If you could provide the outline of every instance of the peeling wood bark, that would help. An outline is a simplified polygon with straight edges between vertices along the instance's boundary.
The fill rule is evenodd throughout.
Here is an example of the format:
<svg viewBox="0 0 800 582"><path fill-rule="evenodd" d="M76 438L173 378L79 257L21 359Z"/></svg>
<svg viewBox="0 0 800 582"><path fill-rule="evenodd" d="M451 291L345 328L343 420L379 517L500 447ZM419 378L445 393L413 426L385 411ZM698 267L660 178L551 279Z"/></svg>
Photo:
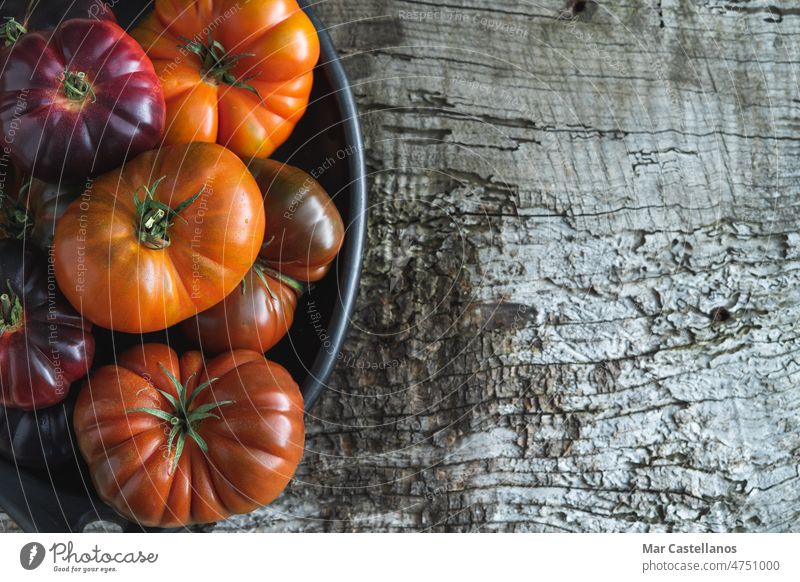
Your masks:
<svg viewBox="0 0 800 582"><path fill-rule="evenodd" d="M796 188L800 155L797 61L800 11L760 0L633 0L626 3L498 0L490 8L475 0L437 2L327 0L316 7L344 58L360 105L368 151L371 204L370 240L360 304L344 358L308 424L307 453L296 479L279 501L264 510L219 524L215 530L289 531L792 531L800 527L800 404L797 319L800 314L800 262Z"/></svg>

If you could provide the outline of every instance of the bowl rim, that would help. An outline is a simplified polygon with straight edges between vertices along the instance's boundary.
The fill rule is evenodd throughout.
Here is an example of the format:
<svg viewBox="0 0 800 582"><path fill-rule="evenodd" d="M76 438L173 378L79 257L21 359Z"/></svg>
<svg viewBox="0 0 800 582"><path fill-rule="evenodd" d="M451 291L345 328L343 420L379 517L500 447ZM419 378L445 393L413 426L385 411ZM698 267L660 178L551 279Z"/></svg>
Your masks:
<svg viewBox="0 0 800 582"><path fill-rule="evenodd" d="M357 107L350 83L339 56L327 31L315 14L308 0L297 0L299 4L309 17L317 31L320 43L320 60L317 66L323 65L333 87L338 88L332 96L339 110L345 137L345 146L353 154L348 156L348 170L352 180L348 187L349 191L350 214L353 218L348 226L344 244L338 256L338 265L345 265L339 272L339 284L340 306L334 311L328 326L328 332L330 344L327 348L321 347L301 388L304 399L304 409L307 414L324 391L335 366L350 327L350 320L354 311L359 289L367 230L367 194L365 157Z"/></svg>

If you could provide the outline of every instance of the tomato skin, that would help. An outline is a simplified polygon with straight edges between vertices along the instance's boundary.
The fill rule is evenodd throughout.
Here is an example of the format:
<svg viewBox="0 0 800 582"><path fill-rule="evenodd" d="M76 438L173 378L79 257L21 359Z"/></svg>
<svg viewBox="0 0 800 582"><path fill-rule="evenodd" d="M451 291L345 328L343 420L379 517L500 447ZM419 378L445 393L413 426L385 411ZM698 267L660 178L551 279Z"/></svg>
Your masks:
<svg viewBox="0 0 800 582"><path fill-rule="evenodd" d="M32 229L30 233L30 238L40 249L47 250L51 246L57 223L71 203L79 197L83 191L82 187L50 184L34 178L30 183L27 193L25 202L32 225Z"/></svg>
<svg viewBox="0 0 800 582"><path fill-rule="evenodd" d="M267 289L253 267L240 285L220 303L181 324L180 328L186 338L206 354L214 355L236 349L246 349L263 353L269 350L285 336L292 324L298 300L297 292L289 285L267 274L263 275L271 292Z"/></svg>
<svg viewBox="0 0 800 582"><path fill-rule="evenodd" d="M87 176L106 172L120 165L123 161L158 145L163 134L166 112L163 92L152 65L139 45L116 24L107 20L74 19L63 23L51 32L32 32L25 34L12 46L2 52L3 73L0 77L0 125L11 146L11 154L23 173L54 183L83 181ZM83 97L68 97L65 79L65 70L72 75L83 73L92 88L85 90Z"/></svg>
<svg viewBox="0 0 800 582"><path fill-rule="evenodd" d="M0 455L18 465L32 468L55 467L75 462L75 454L71 431L71 424L77 392L73 387L66 400L53 406L34 411L25 411L18 409L0 407Z"/></svg>
<svg viewBox="0 0 800 582"><path fill-rule="evenodd" d="M100 368L91 374L78 398L74 418L75 431L80 450L89 467L92 480L100 497L122 515L145 526L174 527L217 521L233 514L249 512L274 500L288 484L303 454L304 436L302 396L297 385L282 367L266 360L262 354L243 350L230 352L204 362L199 352L187 352L180 359L172 349L162 344L146 344L121 354L117 365ZM188 438L175 470L171 472L175 452L167 454L169 422L143 412L127 412L137 408L173 409L167 400L155 390L142 390L153 385L177 398L177 392L159 364L182 382L188 381L189 395L208 378L219 378L199 396L191 408L214 402L234 401L213 411L220 418L205 418L195 428L207 445L209 451L205 454L195 440Z"/></svg>
<svg viewBox="0 0 800 582"><path fill-rule="evenodd" d="M47 251L51 245L57 223L63 215L67 208L84 190L80 187L50 184L34 178L29 180L28 185L24 189L17 181L16 191L4 197L0 196L0 212L5 212L3 220L7 229L6 238L18 238L28 240L32 242L41 249ZM24 232L20 233L21 226L10 218L11 213L19 213L30 226L23 228Z"/></svg>
<svg viewBox="0 0 800 582"><path fill-rule="evenodd" d="M273 160L252 160L249 167L263 194L267 220L264 243L260 255L271 267L296 280L307 282L317 282L324 277L340 250L344 239L344 226L337 208L322 186L311 176L302 170Z"/></svg>
<svg viewBox="0 0 800 582"><path fill-rule="evenodd" d="M65 184L59 185L51 184L34 178L26 180L25 187L19 173L12 164L4 171L0 169L0 239L13 238L29 240L41 249L46 251L50 248L57 223L63 215L69 205L83 192L83 188Z"/></svg>
<svg viewBox="0 0 800 582"><path fill-rule="evenodd" d="M3 293L8 293L8 285L23 307L22 318L16 326L6 327L0 338L0 406L30 410L49 407L65 399L72 383L86 375L93 361L95 345L90 323L85 321L73 310L48 276L47 259L39 252L17 241L3 240L0 245L0 284Z"/></svg>
<svg viewBox="0 0 800 582"><path fill-rule="evenodd" d="M7 18L13 18L30 31L40 31L53 29L66 20L84 18L117 22L113 12L103 0L40 0L36 2L29 0L4 0L0 9L0 23Z"/></svg>
<svg viewBox="0 0 800 582"><path fill-rule="evenodd" d="M295 0L155 0L155 10L130 33L145 49L152 60L165 91L168 118L165 143L170 144L197 141L217 142L227 147L245 159L269 156L286 140L305 111L313 82L313 69L319 57L319 43L315 28ZM239 59L231 70L235 81L249 84L258 93L208 75L201 56L182 48L188 39L206 43L209 29L214 37L231 55L254 54Z"/></svg>
<svg viewBox="0 0 800 582"><path fill-rule="evenodd" d="M91 321L105 328L131 333L141 333L165 329L219 303L237 286L254 262L263 240L265 217L258 187L244 164L230 151L216 144L195 143L167 147L144 153L124 166L95 180L87 191L69 207L57 226L54 239L55 273L59 286L75 308ZM156 198L173 209L202 190L202 195L176 218L169 230L170 245L162 249L151 249L140 241L138 233L139 220L133 194L144 198L144 187L160 177L165 177L155 191Z"/></svg>

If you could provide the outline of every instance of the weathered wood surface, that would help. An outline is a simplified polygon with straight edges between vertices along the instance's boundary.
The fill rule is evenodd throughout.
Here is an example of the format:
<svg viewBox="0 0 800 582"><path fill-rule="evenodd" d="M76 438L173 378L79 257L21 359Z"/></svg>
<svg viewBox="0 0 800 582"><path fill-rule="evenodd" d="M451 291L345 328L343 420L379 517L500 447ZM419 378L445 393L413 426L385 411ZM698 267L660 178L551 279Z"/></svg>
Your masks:
<svg viewBox="0 0 800 582"><path fill-rule="evenodd" d="M796 322L800 314L799 183L800 103L796 62L800 40L800 6L763 0L677 0L582 3L571 11L562 0L441 2L326 0L317 6L345 60L362 112L371 176L370 246L357 318L341 364L308 424L307 453L296 480L279 501L263 511L219 524L217 530L286 531L783 531L800 529L800 389Z"/></svg>

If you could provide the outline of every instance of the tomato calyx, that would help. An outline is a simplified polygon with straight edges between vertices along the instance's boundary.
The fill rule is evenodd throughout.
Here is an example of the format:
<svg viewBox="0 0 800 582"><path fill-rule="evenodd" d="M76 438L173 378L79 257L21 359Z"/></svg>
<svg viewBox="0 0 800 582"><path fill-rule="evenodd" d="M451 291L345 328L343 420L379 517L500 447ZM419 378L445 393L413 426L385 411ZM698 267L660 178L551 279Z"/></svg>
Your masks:
<svg viewBox="0 0 800 582"><path fill-rule="evenodd" d="M70 71L66 69L61 80L65 94L70 101L80 102L84 102L87 97L91 97L92 102L96 102L97 98L92 86L86 77L86 73L82 72Z"/></svg>
<svg viewBox="0 0 800 582"><path fill-rule="evenodd" d="M4 41L4 46L7 47L13 45L20 37L28 32L25 26L24 26L12 17L6 17L4 23L0 27L0 40Z"/></svg>
<svg viewBox="0 0 800 582"><path fill-rule="evenodd" d="M5 228L11 238L15 238L19 240L24 240L33 228L33 225L26 210L22 206L17 206L7 213L9 221Z"/></svg>
<svg viewBox="0 0 800 582"><path fill-rule="evenodd" d="M2 227L8 238L14 238L18 240L23 240L28 237L33 229L33 223L27 209L20 201L24 199L25 193L31 185L30 179L20 188L19 195L16 201L12 202L10 197L4 196L0 196L0 208L5 216L5 220Z"/></svg>
<svg viewBox="0 0 800 582"><path fill-rule="evenodd" d="M253 270L263 284L272 299L276 301L277 297L268 284L266 277L268 276L281 282L288 286L300 297L311 288L297 280L287 276L275 269L271 267L262 259L258 259L253 266ZM242 280L242 293L246 293L246 279Z"/></svg>
<svg viewBox="0 0 800 582"><path fill-rule="evenodd" d="M193 403L197 396L220 378L214 378L208 380L196 388L187 399L188 384L194 375L190 376L183 384L173 375L166 368L162 363L158 365L176 388L177 398L168 392L151 386L144 387L139 392L147 390L155 390L161 394L173 408L172 413L162 409L144 407L129 409L125 413L146 413L168 422L171 426L166 454L168 458L175 444L175 453L173 462L170 470L170 474L174 473L185 446L186 438L192 438L205 454L209 451L207 444L197 431L199 423L206 418L220 418L211 411L236 402L232 400L215 401L192 408Z"/></svg>
<svg viewBox="0 0 800 582"><path fill-rule="evenodd" d="M170 246L169 229L174 223L172 219L179 218L185 220L180 214L202 194L205 188L201 188L197 193L182 202L174 209L160 201L155 199L155 192L158 186L167 176L162 176L149 186L144 185L145 195L143 200L139 199L138 190L134 192L133 198L137 211L137 229L139 241L145 246L153 250L163 250Z"/></svg>
<svg viewBox="0 0 800 582"><path fill-rule="evenodd" d="M259 74L238 78L231 72L241 58L257 56L255 53L230 54L219 41L214 40L210 31L206 43L184 37L180 37L185 44L179 47L185 49L199 56L202 61L203 73L204 77L216 83L224 83L231 86L248 90L260 97L257 89L247 82L255 78Z"/></svg>
<svg viewBox="0 0 800 582"><path fill-rule="evenodd" d="M19 298L13 291L11 287L10 281L6 281L8 292L0 294L0 338L7 332L11 333L17 330L20 326L23 319L23 309L22 304Z"/></svg>

